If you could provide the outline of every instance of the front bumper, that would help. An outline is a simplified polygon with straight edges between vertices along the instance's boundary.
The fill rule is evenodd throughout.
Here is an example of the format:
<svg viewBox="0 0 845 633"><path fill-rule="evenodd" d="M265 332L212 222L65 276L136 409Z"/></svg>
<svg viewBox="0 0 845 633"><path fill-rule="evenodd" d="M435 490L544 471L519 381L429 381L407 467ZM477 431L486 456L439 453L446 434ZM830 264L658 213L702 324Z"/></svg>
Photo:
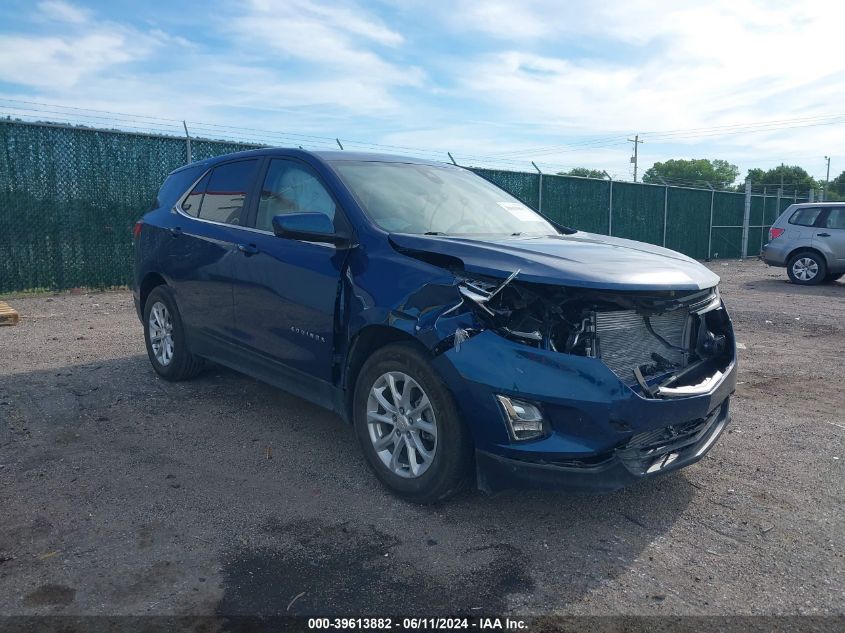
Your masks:
<svg viewBox="0 0 845 633"><path fill-rule="evenodd" d="M577 492L611 492L635 483L671 472L697 462L709 451L730 421L729 401L725 400L709 417L702 420L701 427L688 434L681 432L670 438L675 429L657 437L650 443L646 437L636 438L631 442L605 454L596 456L588 462L576 463L571 461L562 463L532 462L509 458L483 451L476 451L476 459L479 490L490 492L517 488L550 489Z"/></svg>
<svg viewBox="0 0 845 633"><path fill-rule="evenodd" d="M476 448L478 486L487 492L521 487L608 491L688 465L700 459L712 446L730 420L728 400L736 385L735 351L723 371L723 377L709 392L688 397L646 398L627 386L600 360L533 348L506 339L489 330L464 341L458 349L450 349L435 358L435 365L449 386L472 433ZM513 440L495 394L500 394L530 402L540 407L549 432L541 439L519 442ZM636 452L644 447L655 452L644 456ZM655 466L661 454L671 457Z"/></svg>

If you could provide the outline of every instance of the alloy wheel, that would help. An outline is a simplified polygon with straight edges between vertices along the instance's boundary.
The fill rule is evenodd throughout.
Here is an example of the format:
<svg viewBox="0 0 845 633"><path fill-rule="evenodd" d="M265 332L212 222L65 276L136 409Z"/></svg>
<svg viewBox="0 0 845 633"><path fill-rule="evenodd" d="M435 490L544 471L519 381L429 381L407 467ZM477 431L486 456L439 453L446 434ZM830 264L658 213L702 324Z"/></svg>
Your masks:
<svg viewBox="0 0 845 633"><path fill-rule="evenodd" d="M385 466L393 473L404 478L416 478L426 472L433 462L437 448L437 422L430 400L418 382L404 372L392 371L381 375L372 386L367 401L367 423L370 439L377 454Z"/></svg>
<svg viewBox="0 0 845 633"><path fill-rule="evenodd" d="M153 354L160 365L165 366L169 365L172 361L175 347L173 337L173 323L171 314L165 305L161 302L155 302L150 311L148 324L150 345L151 344Z"/></svg>

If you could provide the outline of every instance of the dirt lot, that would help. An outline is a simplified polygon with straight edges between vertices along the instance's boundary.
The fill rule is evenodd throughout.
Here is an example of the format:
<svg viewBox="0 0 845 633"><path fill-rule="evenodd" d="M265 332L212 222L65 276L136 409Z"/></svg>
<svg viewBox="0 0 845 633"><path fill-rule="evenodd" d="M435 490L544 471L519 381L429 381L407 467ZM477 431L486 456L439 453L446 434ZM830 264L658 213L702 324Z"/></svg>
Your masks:
<svg viewBox="0 0 845 633"><path fill-rule="evenodd" d="M538 493L506 494L491 498L471 492L435 509L408 505L385 493L365 466L350 429L335 416L246 377L216 367L189 383L170 384L157 379L146 358L141 330L127 291L10 299L23 315L19 326L0 328L0 614L368 614L401 613L428 616L457 609L499 614L845 614L845 476L845 318L845 282L808 289L788 284L784 272L756 262L714 262L743 349L732 427L703 461L678 473L604 497Z"/></svg>

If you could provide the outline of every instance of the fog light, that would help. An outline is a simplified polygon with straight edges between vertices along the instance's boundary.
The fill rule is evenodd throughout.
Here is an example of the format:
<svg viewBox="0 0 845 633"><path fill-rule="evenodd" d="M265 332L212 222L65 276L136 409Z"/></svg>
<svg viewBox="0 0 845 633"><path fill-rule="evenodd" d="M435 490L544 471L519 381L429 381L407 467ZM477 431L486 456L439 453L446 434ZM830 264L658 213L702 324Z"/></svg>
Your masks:
<svg viewBox="0 0 845 633"><path fill-rule="evenodd" d="M527 402L500 395L496 395L497 399L503 407L513 438L517 440L526 440L541 437L544 433L544 427L542 414L536 406Z"/></svg>

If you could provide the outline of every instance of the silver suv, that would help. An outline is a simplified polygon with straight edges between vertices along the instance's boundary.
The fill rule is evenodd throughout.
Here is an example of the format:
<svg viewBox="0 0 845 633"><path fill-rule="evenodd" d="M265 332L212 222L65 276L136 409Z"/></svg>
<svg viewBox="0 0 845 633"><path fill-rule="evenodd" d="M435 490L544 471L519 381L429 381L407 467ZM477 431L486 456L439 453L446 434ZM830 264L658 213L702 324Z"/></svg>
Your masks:
<svg viewBox="0 0 845 633"><path fill-rule="evenodd" d="M790 205L775 221L769 231L769 242L763 246L760 257L770 266L786 266L789 278L794 284L813 285L841 278L845 272L845 203L803 203Z"/></svg>

